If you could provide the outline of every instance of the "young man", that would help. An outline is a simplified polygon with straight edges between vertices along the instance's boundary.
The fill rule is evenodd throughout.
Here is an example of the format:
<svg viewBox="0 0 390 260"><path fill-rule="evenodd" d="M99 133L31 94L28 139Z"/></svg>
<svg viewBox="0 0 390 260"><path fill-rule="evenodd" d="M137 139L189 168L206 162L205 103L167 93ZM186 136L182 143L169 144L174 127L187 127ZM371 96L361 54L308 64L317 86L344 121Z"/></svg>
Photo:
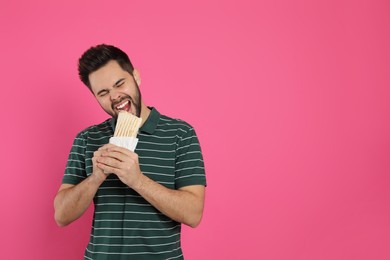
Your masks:
<svg viewBox="0 0 390 260"><path fill-rule="evenodd" d="M193 128L185 122L162 115L154 108L146 106L142 100L139 88L141 81L138 71L134 69L127 55L116 47L102 44L91 48L85 52L79 60L79 75L81 80L91 91L100 105L112 118L82 131L75 138L69 157L62 183L54 201L55 219L59 226L65 226L77 219L84 213L92 201L94 202L94 217L89 243L85 251L84 259L184 259L180 244L181 222L194 228L200 223L203 212L206 180L202 155L198 139ZM138 134L139 141L135 152L107 143L114 132L118 114L122 109L142 118L143 123Z"/></svg>

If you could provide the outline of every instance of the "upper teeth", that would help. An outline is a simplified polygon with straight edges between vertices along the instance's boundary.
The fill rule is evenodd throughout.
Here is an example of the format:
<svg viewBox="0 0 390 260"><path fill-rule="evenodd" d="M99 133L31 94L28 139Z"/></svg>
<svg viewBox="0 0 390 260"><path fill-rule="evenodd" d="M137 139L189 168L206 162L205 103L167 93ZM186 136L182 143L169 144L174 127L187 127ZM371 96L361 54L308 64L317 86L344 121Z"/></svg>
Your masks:
<svg viewBox="0 0 390 260"><path fill-rule="evenodd" d="M121 109L127 105L129 101L127 101L121 104L122 105L117 106L117 109Z"/></svg>

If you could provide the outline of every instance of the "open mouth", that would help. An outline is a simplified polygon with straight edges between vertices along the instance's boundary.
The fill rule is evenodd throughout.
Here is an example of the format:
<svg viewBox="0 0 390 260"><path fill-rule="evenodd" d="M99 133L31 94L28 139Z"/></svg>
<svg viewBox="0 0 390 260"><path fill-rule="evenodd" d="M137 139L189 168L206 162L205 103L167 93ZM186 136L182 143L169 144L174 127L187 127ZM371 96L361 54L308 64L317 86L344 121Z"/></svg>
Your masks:
<svg viewBox="0 0 390 260"><path fill-rule="evenodd" d="M129 112L131 107L131 103L130 100L126 100L119 102L120 103L114 105L115 110L120 111L124 111L122 110Z"/></svg>

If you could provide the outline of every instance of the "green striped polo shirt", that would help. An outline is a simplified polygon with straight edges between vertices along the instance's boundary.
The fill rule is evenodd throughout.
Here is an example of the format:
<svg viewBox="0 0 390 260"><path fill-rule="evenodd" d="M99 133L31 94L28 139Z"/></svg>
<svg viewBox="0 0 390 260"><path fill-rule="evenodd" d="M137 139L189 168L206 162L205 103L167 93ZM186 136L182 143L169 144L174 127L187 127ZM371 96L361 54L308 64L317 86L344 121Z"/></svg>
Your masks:
<svg viewBox="0 0 390 260"><path fill-rule="evenodd" d="M181 224L173 220L161 213L132 189L122 183L115 175L111 173L99 188L94 198L94 214L90 240L85 251L84 259L100 260L105 259L183 259L182 251L180 242ZM135 151L138 155L141 171L148 177L170 189L177 189L190 185L206 185L204 166L200 145L194 129L187 122L161 115L155 108L151 108L151 112L138 134L139 141ZM92 159L94 151L108 142L115 129L116 119L111 118L98 125L92 126L80 132L76 137L70 152L62 183L72 184L76 185L92 173Z"/></svg>

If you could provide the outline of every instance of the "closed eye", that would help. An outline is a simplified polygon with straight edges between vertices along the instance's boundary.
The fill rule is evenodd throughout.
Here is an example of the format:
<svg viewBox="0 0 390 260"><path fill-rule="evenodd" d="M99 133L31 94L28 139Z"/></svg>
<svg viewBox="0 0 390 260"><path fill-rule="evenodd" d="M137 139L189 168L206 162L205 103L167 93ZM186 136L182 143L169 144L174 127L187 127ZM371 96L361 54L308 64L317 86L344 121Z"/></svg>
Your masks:
<svg viewBox="0 0 390 260"><path fill-rule="evenodd" d="M124 82L121 83L115 86L116 87L118 88L124 85Z"/></svg>
<svg viewBox="0 0 390 260"><path fill-rule="evenodd" d="M108 90L101 90L103 91L99 91L98 94L99 97L103 97L108 94Z"/></svg>
<svg viewBox="0 0 390 260"><path fill-rule="evenodd" d="M120 87L125 83L125 79L123 78L121 79L120 80L116 82L115 87Z"/></svg>

